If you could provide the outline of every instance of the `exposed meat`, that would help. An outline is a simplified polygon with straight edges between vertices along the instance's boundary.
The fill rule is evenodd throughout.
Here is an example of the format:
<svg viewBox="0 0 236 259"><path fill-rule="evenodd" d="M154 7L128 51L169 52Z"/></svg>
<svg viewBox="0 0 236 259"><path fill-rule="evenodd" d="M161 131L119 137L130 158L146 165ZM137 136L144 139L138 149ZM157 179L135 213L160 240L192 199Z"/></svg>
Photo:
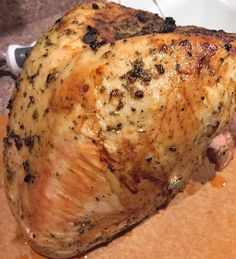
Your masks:
<svg viewBox="0 0 236 259"><path fill-rule="evenodd" d="M17 83L15 94L10 102L10 113L7 134L4 140L5 188L10 207L29 244L40 253L48 257L64 258L80 254L97 245L109 241L114 235L144 219L169 201L188 181L193 173L208 161L206 153L219 171L228 164L232 157L233 140L232 135L236 137L235 130L236 62L235 35L193 27L175 27L174 20L169 18L165 21L156 15L110 3L94 3L81 5L57 21L38 41L25 63L24 68Z"/></svg>
<svg viewBox="0 0 236 259"><path fill-rule="evenodd" d="M211 162L216 164L216 170L221 171L228 165L233 158L233 154L234 142L232 134L229 132L225 132L227 133L222 133L217 136L212 140L208 149L207 152L208 157L210 161Z"/></svg>
<svg viewBox="0 0 236 259"><path fill-rule="evenodd" d="M209 147L207 150L207 155L209 159L209 161L215 164L216 164L215 170L222 171L230 162L233 158L233 150L235 145L236 131L236 113L234 113L230 120L229 125L229 129L225 132L220 134L211 140Z"/></svg>

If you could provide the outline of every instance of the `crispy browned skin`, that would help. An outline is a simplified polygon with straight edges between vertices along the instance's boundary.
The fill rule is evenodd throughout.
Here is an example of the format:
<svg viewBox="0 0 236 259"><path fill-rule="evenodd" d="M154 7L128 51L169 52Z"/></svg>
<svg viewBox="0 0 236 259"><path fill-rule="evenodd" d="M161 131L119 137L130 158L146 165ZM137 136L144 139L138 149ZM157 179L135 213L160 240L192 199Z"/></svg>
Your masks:
<svg viewBox="0 0 236 259"><path fill-rule="evenodd" d="M30 245L39 252L49 257L63 258L82 253L98 244L108 241L117 233L133 225L154 212L183 187L191 175L203 165L206 160L205 154L211 139L225 130L235 109L236 78L235 73L236 59L234 35L194 28L177 28L175 33L155 34L176 30L173 21L169 19L165 22L156 15L123 7L112 3L100 3L97 5L85 4L69 13L55 24L38 42L26 62L16 88L16 94L10 103L11 109L4 152L6 192L12 212L23 231Z"/></svg>
<svg viewBox="0 0 236 259"><path fill-rule="evenodd" d="M190 35L209 36L216 38L226 43L228 43L236 40L236 34L234 33L226 33L222 30L219 31L215 30L209 30L201 27L191 26L178 26L174 31L174 32L182 34L185 34L186 36Z"/></svg>

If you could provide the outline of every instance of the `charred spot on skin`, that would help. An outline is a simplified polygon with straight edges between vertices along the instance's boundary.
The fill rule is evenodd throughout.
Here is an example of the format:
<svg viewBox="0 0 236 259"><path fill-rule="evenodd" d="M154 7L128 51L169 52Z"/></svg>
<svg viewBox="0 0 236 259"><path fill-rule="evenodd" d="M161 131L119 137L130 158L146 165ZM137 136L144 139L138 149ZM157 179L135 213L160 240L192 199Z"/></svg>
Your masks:
<svg viewBox="0 0 236 259"><path fill-rule="evenodd" d="M131 111L134 112L136 111L136 108L132 107L131 106Z"/></svg>
<svg viewBox="0 0 236 259"><path fill-rule="evenodd" d="M158 52L157 48L151 48L153 49L149 49L150 56L151 55L156 55Z"/></svg>
<svg viewBox="0 0 236 259"><path fill-rule="evenodd" d="M55 45L51 40L47 34L45 37L44 46L45 48Z"/></svg>
<svg viewBox="0 0 236 259"><path fill-rule="evenodd" d="M80 22L78 20L74 20L73 19L72 24L80 25Z"/></svg>
<svg viewBox="0 0 236 259"><path fill-rule="evenodd" d="M113 98L120 97L124 96L124 92L118 89L113 89L110 93L109 97L109 101L113 99Z"/></svg>
<svg viewBox="0 0 236 259"><path fill-rule="evenodd" d="M90 34L96 34L94 35L98 34L98 33L97 29L93 27L90 25L89 26L88 24L87 29Z"/></svg>
<svg viewBox="0 0 236 259"><path fill-rule="evenodd" d="M8 181L12 181L13 178L16 173L16 172L11 169L8 164L6 165L7 179Z"/></svg>
<svg viewBox="0 0 236 259"><path fill-rule="evenodd" d="M160 74L164 74L165 73L165 69L164 68L161 64L158 64L154 66L156 67L156 68L159 73Z"/></svg>
<svg viewBox="0 0 236 259"><path fill-rule="evenodd" d="M33 96L29 96L29 100L30 104L34 104L35 102L35 97Z"/></svg>
<svg viewBox="0 0 236 259"><path fill-rule="evenodd" d="M220 112L223 106L223 103L221 102L219 102L218 107L218 111Z"/></svg>
<svg viewBox="0 0 236 259"><path fill-rule="evenodd" d="M150 156L146 157L145 159L149 164L152 160L152 157Z"/></svg>
<svg viewBox="0 0 236 259"><path fill-rule="evenodd" d="M3 140L5 147L12 145L11 138L14 142L17 150L21 150L23 146L23 141L21 137L19 135L15 134L14 130L10 130L8 133L7 138L6 136Z"/></svg>
<svg viewBox="0 0 236 259"><path fill-rule="evenodd" d="M17 150L21 150L23 146L23 141L20 136L16 135L14 137L15 145L17 149Z"/></svg>
<svg viewBox="0 0 236 259"><path fill-rule="evenodd" d="M56 238L56 235L52 233L49 233L51 238Z"/></svg>
<svg viewBox="0 0 236 259"><path fill-rule="evenodd" d="M55 174L56 177L59 177L60 175L60 173L56 171Z"/></svg>
<svg viewBox="0 0 236 259"><path fill-rule="evenodd" d="M76 31L74 29L68 28L64 30L62 34L63 35L65 35L69 37L69 36L77 34L76 33Z"/></svg>
<svg viewBox="0 0 236 259"><path fill-rule="evenodd" d="M187 55L190 57L192 57L192 55L193 55L191 51L187 51Z"/></svg>
<svg viewBox="0 0 236 259"><path fill-rule="evenodd" d="M34 136L29 136L25 137L25 145L29 147L29 151L31 152L34 146Z"/></svg>
<svg viewBox="0 0 236 259"><path fill-rule="evenodd" d="M45 84L47 87L49 83L56 80L57 76L57 71L55 71L47 75L46 82L45 80Z"/></svg>
<svg viewBox="0 0 236 259"><path fill-rule="evenodd" d="M122 123L118 123L116 126L112 126L108 125L107 127L107 131L111 131L116 132L121 131L122 127Z"/></svg>
<svg viewBox="0 0 236 259"><path fill-rule="evenodd" d="M106 39L102 39L104 40L92 42L90 45L90 48L95 51L96 51L101 47L106 44L107 44L108 41Z"/></svg>
<svg viewBox="0 0 236 259"><path fill-rule="evenodd" d="M232 48L232 45L229 43L224 45L225 50L229 52Z"/></svg>
<svg viewBox="0 0 236 259"><path fill-rule="evenodd" d="M24 161L22 165L25 172L24 182L29 183L29 182L33 182L35 177L31 172L30 169L30 165L28 160L27 160L25 161Z"/></svg>
<svg viewBox="0 0 236 259"><path fill-rule="evenodd" d="M112 53L112 51L109 51L105 52L102 56L102 58L107 59Z"/></svg>
<svg viewBox="0 0 236 259"><path fill-rule="evenodd" d="M24 125L22 124L20 124L20 129L24 130L22 129L24 129Z"/></svg>
<svg viewBox="0 0 236 259"><path fill-rule="evenodd" d="M214 115L217 115L218 112L217 111L213 111L212 114L212 115L216 116Z"/></svg>
<svg viewBox="0 0 236 259"><path fill-rule="evenodd" d="M178 73L181 73L181 65L180 64L176 64L176 68L175 68Z"/></svg>
<svg viewBox="0 0 236 259"><path fill-rule="evenodd" d="M128 79L130 83L134 83L137 79L139 79L147 83L151 81L151 77L152 76L148 75L147 71L143 68L144 66L143 62L141 61L136 60L134 63L134 68L126 74L121 77L121 79L127 78Z"/></svg>
<svg viewBox="0 0 236 259"><path fill-rule="evenodd" d="M37 72L32 75L31 76L27 76L27 79L30 84L33 84L34 83L34 79L40 74Z"/></svg>
<svg viewBox="0 0 236 259"><path fill-rule="evenodd" d="M96 41L97 39L97 35L89 32L87 32L83 37L83 42L87 44L90 44Z"/></svg>
<svg viewBox="0 0 236 259"><path fill-rule="evenodd" d="M172 152L176 152L177 148L175 146L171 146L170 148L169 146L169 151Z"/></svg>
<svg viewBox="0 0 236 259"><path fill-rule="evenodd" d="M205 100L205 96L201 96L201 101L204 101Z"/></svg>
<svg viewBox="0 0 236 259"><path fill-rule="evenodd" d="M39 116L37 109L36 109L33 111L32 118L34 121L37 121Z"/></svg>
<svg viewBox="0 0 236 259"><path fill-rule="evenodd" d="M117 106L116 109L116 111L120 111L124 106L124 104L122 100L120 98Z"/></svg>
<svg viewBox="0 0 236 259"><path fill-rule="evenodd" d="M48 52L46 52L41 56L46 57L48 56Z"/></svg>
<svg viewBox="0 0 236 259"><path fill-rule="evenodd" d="M16 91L17 90L21 89L20 88L20 82L24 79L20 77L21 78L16 79L15 84Z"/></svg>
<svg viewBox="0 0 236 259"><path fill-rule="evenodd" d="M222 63L222 65L225 59L222 57L221 56L220 61Z"/></svg>
<svg viewBox="0 0 236 259"><path fill-rule="evenodd" d="M27 159L25 162L24 161L22 165L26 173L30 173L29 172L30 169L29 162Z"/></svg>
<svg viewBox="0 0 236 259"><path fill-rule="evenodd" d="M50 108L46 108L44 111L43 116L44 117L50 112Z"/></svg>
<svg viewBox="0 0 236 259"><path fill-rule="evenodd" d="M24 178L24 182L28 183L32 182L34 177L33 176L33 175L29 173L30 174L27 174Z"/></svg>
<svg viewBox="0 0 236 259"><path fill-rule="evenodd" d="M145 96L144 95L143 91L139 90L135 92L134 95L135 98L141 99Z"/></svg>
<svg viewBox="0 0 236 259"><path fill-rule="evenodd" d="M166 17L166 18L163 25L161 31L159 32L163 33L166 33L173 32L176 28L175 20L171 17Z"/></svg>
<svg viewBox="0 0 236 259"><path fill-rule="evenodd" d="M105 93L106 89L107 88L103 85L102 85L99 92L102 94L103 93Z"/></svg>
<svg viewBox="0 0 236 259"><path fill-rule="evenodd" d="M92 3L92 8L96 10L100 9L99 8L98 4L96 3Z"/></svg>
<svg viewBox="0 0 236 259"><path fill-rule="evenodd" d="M108 170L113 173L115 172L115 171L114 167L110 164L108 164Z"/></svg>

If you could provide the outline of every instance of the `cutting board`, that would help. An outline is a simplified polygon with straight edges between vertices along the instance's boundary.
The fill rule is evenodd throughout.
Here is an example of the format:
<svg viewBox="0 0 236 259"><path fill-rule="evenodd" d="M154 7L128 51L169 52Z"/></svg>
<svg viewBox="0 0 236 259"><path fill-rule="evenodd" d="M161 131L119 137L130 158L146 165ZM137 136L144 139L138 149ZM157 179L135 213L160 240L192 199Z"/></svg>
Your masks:
<svg viewBox="0 0 236 259"><path fill-rule="evenodd" d="M204 170L189 184L184 192L177 195L166 208L161 210L153 216L122 236L114 240L107 245L96 249L81 258L98 259L126 259L151 258L166 259L190 259L194 258L215 259L236 259L236 159L221 173L215 173L210 166ZM0 117L0 203L0 258L7 259L42 259L42 257L29 248L15 222L8 207L4 191L2 169L2 138L5 133L5 128L7 121L7 117Z"/></svg>

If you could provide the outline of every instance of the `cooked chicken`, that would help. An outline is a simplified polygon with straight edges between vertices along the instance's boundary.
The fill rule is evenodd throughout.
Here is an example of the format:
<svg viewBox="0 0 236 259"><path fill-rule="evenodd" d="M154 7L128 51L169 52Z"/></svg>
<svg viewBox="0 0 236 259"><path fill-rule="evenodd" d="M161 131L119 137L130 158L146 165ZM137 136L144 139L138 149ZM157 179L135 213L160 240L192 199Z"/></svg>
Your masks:
<svg viewBox="0 0 236 259"><path fill-rule="evenodd" d="M176 28L173 19L168 18L164 21L156 15L110 3L93 4L83 4L56 22L38 42L26 62L16 87L16 92L9 104L10 112L4 155L6 192L11 210L31 246L40 253L46 256L56 258L64 258L80 254L97 245L110 240L116 234L139 222L167 203L188 181L192 174L208 161L207 156L221 169L230 161L235 133L235 121L229 122L235 110L236 79L235 36L193 27ZM226 152L219 152L223 146Z"/></svg>

